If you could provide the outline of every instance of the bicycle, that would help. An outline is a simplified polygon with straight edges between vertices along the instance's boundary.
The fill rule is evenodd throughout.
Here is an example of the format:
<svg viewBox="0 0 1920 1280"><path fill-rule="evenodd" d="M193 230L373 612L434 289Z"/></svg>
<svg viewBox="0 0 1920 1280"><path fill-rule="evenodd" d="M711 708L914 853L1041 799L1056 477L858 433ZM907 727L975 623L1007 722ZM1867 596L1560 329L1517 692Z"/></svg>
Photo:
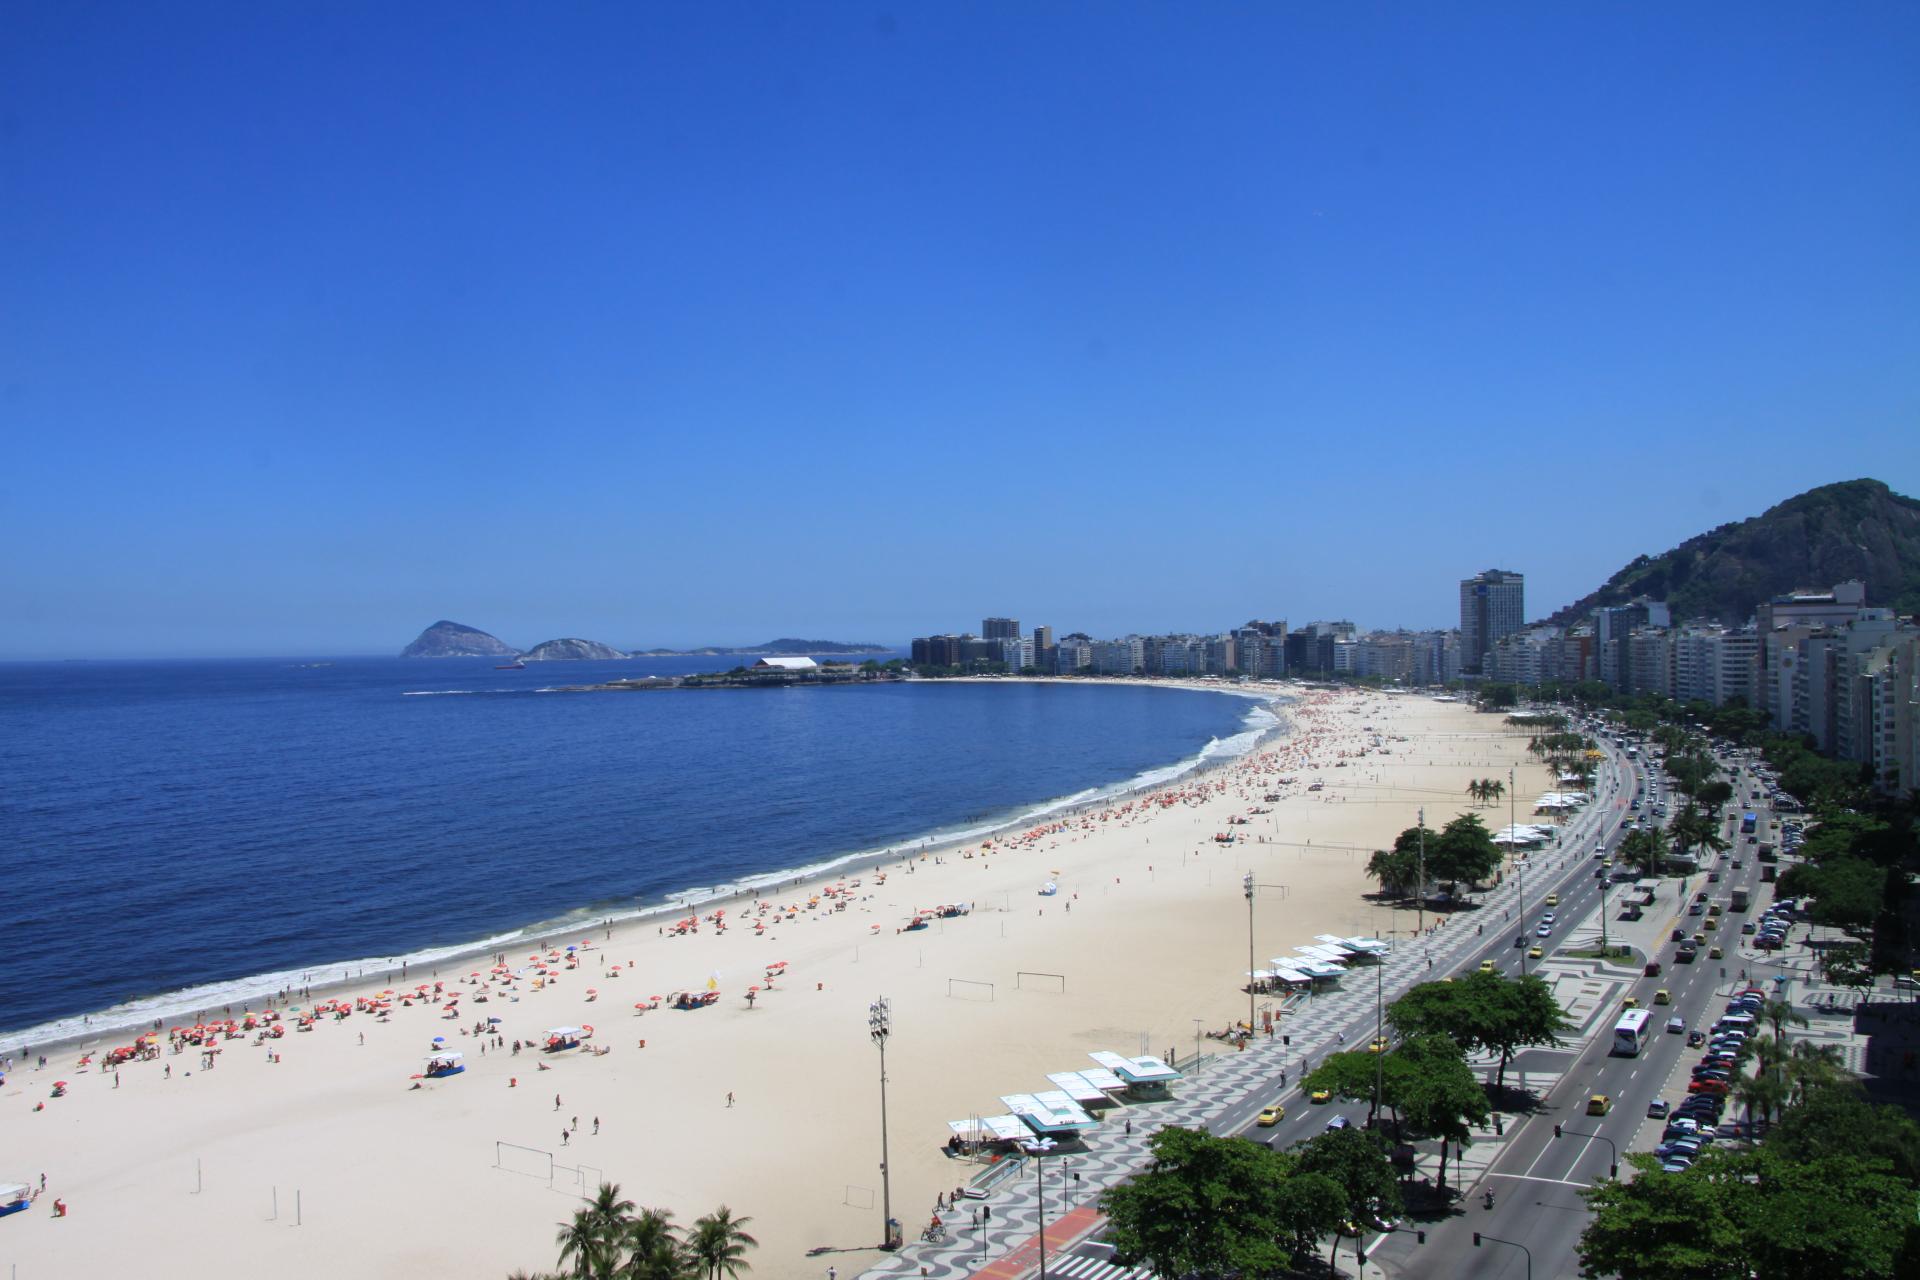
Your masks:
<svg viewBox="0 0 1920 1280"><path fill-rule="evenodd" d="M944 1225L930 1225L922 1231L920 1238L923 1242L938 1243L945 1243L948 1237Z"/></svg>

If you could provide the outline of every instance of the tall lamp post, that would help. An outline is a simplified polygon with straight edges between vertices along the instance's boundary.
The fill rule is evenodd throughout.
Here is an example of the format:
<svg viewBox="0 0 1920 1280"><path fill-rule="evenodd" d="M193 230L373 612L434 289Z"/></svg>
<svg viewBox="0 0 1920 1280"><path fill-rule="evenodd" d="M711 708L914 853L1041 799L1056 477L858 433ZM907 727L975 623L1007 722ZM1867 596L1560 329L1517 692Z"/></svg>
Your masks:
<svg viewBox="0 0 1920 1280"><path fill-rule="evenodd" d="M1518 895L1519 923L1524 932L1526 925L1526 917L1524 883L1524 863L1520 856L1515 835L1517 826L1516 789L1517 785L1516 770L1510 766L1509 777L1510 823L1508 835L1518 884ZM1528 955L1526 949L1522 947L1520 963L1522 977L1527 976L1527 965Z"/></svg>
<svg viewBox="0 0 1920 1280"><path fill-rule="evenodd" d="M1249 985L1249 1016L1247 1023L1249 1040L1253 1036L1255 1023L1255 994L1256 978L1254 926L1254 891L1257 886L1278 889L1284 897L1288 891L1287 885L1256 883L1250 870L1243 878L1243 887L1248 907Z"/></svg>
<svg viewBox="0 0 1920 1280"><path fill-rule="evenodd" d="M888 1150L885 1052L886 1044L891 1032L891 1016L890 1003L886 997L880 997L870 1005L869 1026L871 1038L879 1050L880 1060L880 1108L882 1151L881 1165L883 1200L883 1250L892 1250L896 1245L890 1203L890 1164Z"/></svg>
<svg viewBox="0 0 1920 1280"><path fill-rule="evenodd" d="M1255 1020L1255 995L1258 981L1255 960L1254 915L1254 877L1250 869L1244 877L1244 890L1248 913L1249 974L1248 991L1249 1000L1248 1035L1250 1040L1254 1032Z"/></svg>

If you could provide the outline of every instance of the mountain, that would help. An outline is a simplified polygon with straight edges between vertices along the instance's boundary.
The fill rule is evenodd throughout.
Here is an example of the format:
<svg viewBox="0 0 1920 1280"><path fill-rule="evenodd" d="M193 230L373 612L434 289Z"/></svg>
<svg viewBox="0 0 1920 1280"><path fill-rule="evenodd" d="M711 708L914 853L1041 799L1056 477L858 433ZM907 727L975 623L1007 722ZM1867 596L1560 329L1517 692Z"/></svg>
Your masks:
<svg viewBox="0 0 1920 1280"><path fill-rule="evenodd" d="M462 624L442 619L424 630L417 639L405 648L399 656L423 658L452 657L517 657L519 651L505 644L492 635Z"/></svg>
<svg viewBox="0 0 1920 1280"><path fill-rule="evenodd" d="M1821 486L1782 502L1757 517L1720 526L1659 555L1637 557L1594 592L1555 613L1549 620L1564 625L1578 620L1597 607L1626 603L1637 595L1668 601L1675 622L1704 617L1733 626L1746 622L1763 599L1803 588L1824 589L1853 578L1866 583L1869 603L1905 613L1920 612L1920 501L1895 493L1880 480L1862 479Z"/></svg>
<svg viewBox="0 0 1920 1280"><path fill-rule="evenodd" d="M610 660L625 659L628 655L622 651L601 643L575 638L563 638L543 642L535 646L523 655L525 661L578 660Z"/></svg>

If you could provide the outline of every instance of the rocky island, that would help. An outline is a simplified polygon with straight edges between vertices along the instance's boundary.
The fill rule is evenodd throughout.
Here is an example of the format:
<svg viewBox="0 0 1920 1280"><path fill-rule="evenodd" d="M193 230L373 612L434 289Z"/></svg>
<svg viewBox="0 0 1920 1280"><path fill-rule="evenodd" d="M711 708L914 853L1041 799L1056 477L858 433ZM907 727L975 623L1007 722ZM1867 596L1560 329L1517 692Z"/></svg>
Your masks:
<svg viewBox="0 0 1920 1280"><path fill-rule="evenodd" d="M516 658L521 653L490 634L456 622L441 620L431 625L403 650L400 656L408 658L476 657Z"/></svg>
<svg viewBox="0 0 1920 1280"><path fill-rule="evenodd" d="M542 642L523 654L524 661L625 660L629 655L620 650L602 643L576 638L564 638Z"/></svg>

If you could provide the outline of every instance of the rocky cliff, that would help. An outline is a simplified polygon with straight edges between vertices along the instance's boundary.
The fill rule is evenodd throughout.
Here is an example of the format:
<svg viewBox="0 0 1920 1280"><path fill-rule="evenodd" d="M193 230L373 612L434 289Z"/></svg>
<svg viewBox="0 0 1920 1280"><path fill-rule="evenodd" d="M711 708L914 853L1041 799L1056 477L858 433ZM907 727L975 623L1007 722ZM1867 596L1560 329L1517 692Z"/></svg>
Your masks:
<svg viewBox="0 0 1920 1280"><path fill-rule="evenodd" d="M488 633L451 621L441 620L424 630L419 637L402 651L401 657L517 657L519 652Z"/></svg>
<svg viewBox="0 0 1920 1280"><path fill-rule="evenodd" d="M1669 602L1675 622L1705 616L1733 626L1747 621L1762 600L1801 588L1824 589L1853 578L1866 582L1869 604L1909 613L1920 611L1920 501L1894 493L1880 480L1862 479L1819 487L1787 500L1753 518L1721 526L1659 555L1637 557L1595 592L1552 615L1552 622L1571 623L1598 606L1620 604L1642 595Z"/></svg>
<svg viewBox="0 0 1920 1280"><path fill-rule="evenodd" d="M604 644L577 638L561 638L540 643L524 654L525 661L614 660L627 658L627 653Z"/></svg>

